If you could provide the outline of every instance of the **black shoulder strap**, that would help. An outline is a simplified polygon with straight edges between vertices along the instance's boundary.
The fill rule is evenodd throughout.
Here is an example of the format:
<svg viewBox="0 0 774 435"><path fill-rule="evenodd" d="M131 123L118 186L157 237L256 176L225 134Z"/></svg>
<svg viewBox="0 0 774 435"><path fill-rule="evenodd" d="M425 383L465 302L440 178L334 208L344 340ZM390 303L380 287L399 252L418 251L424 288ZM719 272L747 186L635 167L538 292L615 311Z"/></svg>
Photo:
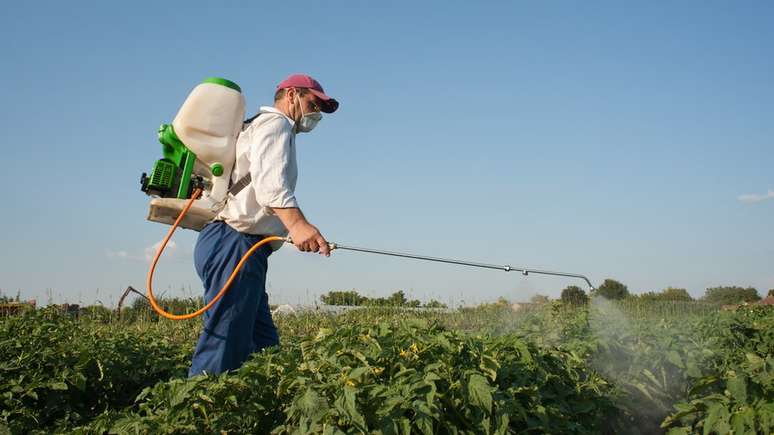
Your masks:
<svg viewBox="0 0 774 435"><path fill-rule="evenodd" d="M247 119L243 122L243 128L249 125L250 124L257 118L261 115L261 112L258 112L258 113L251 117Z"/></svg>
<svg viewBox="0 0 774 435"><path fill-rule="evenodd" d="M230 195L235 196L241 191L248 185L250 184L251 180L251 175L249 171L247 174L240 179L235 183L234 183L229 187L228 192Z"/></svg>

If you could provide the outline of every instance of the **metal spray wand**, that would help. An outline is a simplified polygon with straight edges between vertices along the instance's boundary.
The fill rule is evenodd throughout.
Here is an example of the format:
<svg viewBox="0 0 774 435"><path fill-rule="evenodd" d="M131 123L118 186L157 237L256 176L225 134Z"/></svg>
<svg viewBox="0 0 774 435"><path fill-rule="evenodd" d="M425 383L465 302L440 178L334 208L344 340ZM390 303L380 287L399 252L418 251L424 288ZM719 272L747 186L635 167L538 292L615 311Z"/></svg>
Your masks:
<svg viewBox="0 0 774 435"><path fill-rule="evenodd" d="M330 250L341 249L369 253L392 256L444 263L491 269L501 270L507 272L515 271L520 272L525 276L532 274L539 274L568 277L581 279L585 281L591 290L595 289L588 278L581 274L533 269L522 267L516 267L508 265L498 265L474 262L453 259L425 256L407 253L378 250L366 248L343 245L336 243L329 243ZM291 239L287 236L286 241L292 243Z"/></svg>

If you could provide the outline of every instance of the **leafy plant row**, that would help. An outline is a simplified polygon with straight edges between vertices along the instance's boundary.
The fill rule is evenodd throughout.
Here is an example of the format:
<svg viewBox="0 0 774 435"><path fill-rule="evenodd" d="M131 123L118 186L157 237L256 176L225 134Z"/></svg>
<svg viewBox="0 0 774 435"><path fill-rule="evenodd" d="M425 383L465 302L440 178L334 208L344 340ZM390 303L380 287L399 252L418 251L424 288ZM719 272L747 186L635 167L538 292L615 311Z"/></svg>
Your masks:
<svg viewBox="0 0 774 435"><path fill-rule="evenodd" d="M483 433L500 434L527 431L561 433L598 433L606 419L615 409L609 395L612 387L579 359L562 351L541 349L515 336L487 337L470 337L445 329L437 323L406 321L395 324L353 325L336 330L321 329L315 337L283 345L282 349L260 353L234 374L160 383L142 392L138 409L116 414L107 413L82 430L89 432L142 433L208 433L222 431L240 433L379 433L384 434Z"/></svg>
<svg viewBox="0 0 774 435"><path fill-rule="evenodd" d="M42 310L0 320L0 433L204 433L224 431L231 433L545 433L774 433L774 309L747 307L734 312L688 311L678 317L662 307L633 311L629 305L593 299L588 307L553 303L516 314L506 305L492 305L450 313L427 313L372 309L335 316L314 314L277 318L283 347L256 354L241 370L225 375L184 379L200 322L127 321L104 323Z"/></svg>
<svg viewBox="0 0 774 435"><path fill-rule="evenodd" d="M58 312L41 310L28 312L24 316L7 318L0 322L0 430L4 424L11 433L29 433L36 430L47 433L50 428L64 428L85 423L108 409L121 409L132 404L141 390L162 380L184 375L189 356L165 335L148 331L141 333L116 325L112 327L74 320Z"/></svg>

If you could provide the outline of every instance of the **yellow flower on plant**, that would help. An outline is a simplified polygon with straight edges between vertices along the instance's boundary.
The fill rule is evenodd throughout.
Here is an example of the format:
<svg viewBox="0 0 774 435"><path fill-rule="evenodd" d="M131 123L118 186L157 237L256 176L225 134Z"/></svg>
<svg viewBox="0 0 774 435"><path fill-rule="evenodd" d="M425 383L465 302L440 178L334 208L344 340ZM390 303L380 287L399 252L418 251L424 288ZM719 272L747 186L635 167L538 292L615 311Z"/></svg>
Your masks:
<svg viewBox="0 0 774 435"><path fill-rule="evenodd" d="M355 386L355 382L351 379L347 379L347 381L345 383L346 386Z"/></svg>
<svg viewBox="0 0 774 435"><path fill-rule="evenodd" d="M408 356L409 354L402 348L400 348L399 355L399 356L403 358Z"/></svg>
<svg viewBox="0 0 774 435"><path fill-rule="evenodd" d="M417 353L419 350L418 345L417 347L416 343L412 343L411 347L410 345L410 350L415 353Z"/></svg>

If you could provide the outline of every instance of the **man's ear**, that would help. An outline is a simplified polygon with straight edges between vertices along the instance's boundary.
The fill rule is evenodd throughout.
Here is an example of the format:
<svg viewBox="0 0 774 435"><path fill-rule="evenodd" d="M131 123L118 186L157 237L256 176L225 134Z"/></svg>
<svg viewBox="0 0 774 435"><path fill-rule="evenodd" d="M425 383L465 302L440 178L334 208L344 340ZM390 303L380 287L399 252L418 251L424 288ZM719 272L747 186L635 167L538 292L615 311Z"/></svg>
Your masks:
<svg viewBox="0 0 774 435"><path fill-rule="evenodd" d="M292 101L295 96L297 91L296 88L294 88L290 87L292 88L287 88L286 92L286 96L292 103Z"/></svg>

